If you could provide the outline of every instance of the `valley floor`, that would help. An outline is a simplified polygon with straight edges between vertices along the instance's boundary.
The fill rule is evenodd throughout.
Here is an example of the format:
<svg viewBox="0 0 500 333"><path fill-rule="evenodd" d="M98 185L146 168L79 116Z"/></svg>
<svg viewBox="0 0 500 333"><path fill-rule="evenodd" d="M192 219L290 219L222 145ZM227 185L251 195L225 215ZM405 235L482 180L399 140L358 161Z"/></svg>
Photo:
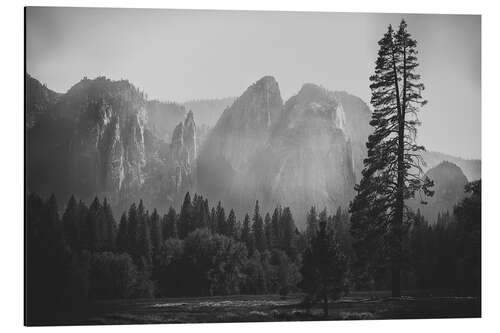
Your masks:
<svg viewBox="0 0 500 333"><path fill-rule="evenodd" d="M235 322L292 321L324 320L321 307L306 308L302 303L303 295L295 295L284 297L276 295L259 295L255 296L239 295L233 296L186 298L179 298L96 302L90 306L91 310L82 317L72 319L59 324L68 325L86 325L172 323L202 323ZM390 298L386 292L379 292L374 294L355 293L338 301L330 303L328 320L390 319L446 318L471 317L481 317L481 312L480 300L469 297L414 297L408 296L397 299Z"/></svg>

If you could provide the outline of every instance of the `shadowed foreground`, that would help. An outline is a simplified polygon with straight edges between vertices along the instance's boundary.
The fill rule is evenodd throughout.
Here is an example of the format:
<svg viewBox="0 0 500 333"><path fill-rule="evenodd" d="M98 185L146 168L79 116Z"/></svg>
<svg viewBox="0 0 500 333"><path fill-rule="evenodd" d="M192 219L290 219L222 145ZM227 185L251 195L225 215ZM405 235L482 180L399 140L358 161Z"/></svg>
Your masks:
<svg viewBox="0 0 500 333"><path fill-rule="evenodd" d="M231 296L219 297L175 298L150 300L112 301L93 303L89 312L80 312L77 319L75 316L57 324L84 325L167 323L199 323L224 322L292 321L324 320L321 307L317 306L309 308L302 303L303 295L295 295L284 298L276 295L261 295L257 296ZM399 299L384 297L386 293L379 293L376 298L365 294L356 293L338 301L330 303L328 320L390 319L448 318L469 317L480 317L481 313L480 301L476 298L466 297L403 297Z"/></svg>

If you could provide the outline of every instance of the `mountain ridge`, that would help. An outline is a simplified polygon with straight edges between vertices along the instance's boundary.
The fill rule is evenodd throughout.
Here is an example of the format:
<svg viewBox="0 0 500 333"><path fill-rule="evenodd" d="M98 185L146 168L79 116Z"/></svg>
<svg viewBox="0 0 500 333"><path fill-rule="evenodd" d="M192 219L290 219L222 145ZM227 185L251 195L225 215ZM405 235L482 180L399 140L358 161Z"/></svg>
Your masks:
<svg viewBox="0 0 500 333"><path fill-rule="evenodd" d="M433 190L434 196L422 198L426 204L422 204L419 197L409 200L408 205L414 210L420 210L421 214L432 224L436 224L438 214L448 212L452 213L455 206L457 204L467 196L465 192L465 186L469 181L459 166L449 161L443 161L430 169L424 174L434 182Z"/></svg>
<svg viewBox="0 0 500 333"><path fill-rule="evenodd" d="M82 199L104 194L116 203L144 198L147 203L162 210L179 203L186 191L198 191L215 201L227 199L227 205L236 208L240 214L251 210L256 199L261 201L263 209L268 210L275 205L292 205L299 227L309 205L326 206L333 211L339 206L346 207L353 194L353 187L359 180L369 132L370 108L360 98L343 91L332 91L312 83L305 83L298 92L286 101L282 99L278 83L274 77L266 76L253 83L222 112L213 129L204 128L200 133L200 126L194 120L196 112L179 103L150 100L127 80L114 81L107 78L83 79L63 94L55 93L26 73L27 86L34 87L27 89L26 117L27 151L27 188L47 195L54 192L61 198L77 193ZM423 153L427 163L426 172L446 160L457 164L469 180L480 178L481 160L468 160L433 151Z"/></svg>

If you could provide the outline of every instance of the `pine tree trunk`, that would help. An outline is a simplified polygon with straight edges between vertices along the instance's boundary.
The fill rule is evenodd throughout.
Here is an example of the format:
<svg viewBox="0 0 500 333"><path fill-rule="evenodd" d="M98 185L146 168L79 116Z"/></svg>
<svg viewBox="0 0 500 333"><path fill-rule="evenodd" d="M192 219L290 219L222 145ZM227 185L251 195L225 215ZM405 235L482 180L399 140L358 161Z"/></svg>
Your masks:
<svg viewBox="0 0 500 333"><path fill-rule="evenodd" d="M395 212L392 224L393 241L392 248L392 297L401 297L401 280L400 276L401 266L402 238L403 211L404 207L404 177L405 173L404 164L404 134L405 112L405 99L404 101L406 82L403 82L403 89L402 93L403 97L403 102L401 103L399 91L397 70L396 69L396 64L393 53L393 64L398 112L398 136L397 159L397 182Z"/></svg>
<svg viewBox="0 0 500 333"><path fill-rule="evenodd" d="M404 165L403 160L404 154L403 143L404 137L403 139L404 130L400 129L399 132L399 138L397 162L397 167L398 171L397 182L396 207L395 216L392 227L393 234L392 263L392 297L400 297L401 295L400 276L401 264L402 240L401 233L403 219L404 199L403 195L404 187Z"/></svg>
<svg viewBox="0 0 500 333"><path fill-rule="evenodd" d="M392 227L393 231L393 245L392 252L393 250L392 267L392 297L401 297L401 279L400 275L401 267L402 243L402 229L403 221L404 199L404 177L405 173L404 164L404 111L402 111L399 122L398 144L397 161L397 171L398 169L397 182L396 207L395 216Z"/></svg>

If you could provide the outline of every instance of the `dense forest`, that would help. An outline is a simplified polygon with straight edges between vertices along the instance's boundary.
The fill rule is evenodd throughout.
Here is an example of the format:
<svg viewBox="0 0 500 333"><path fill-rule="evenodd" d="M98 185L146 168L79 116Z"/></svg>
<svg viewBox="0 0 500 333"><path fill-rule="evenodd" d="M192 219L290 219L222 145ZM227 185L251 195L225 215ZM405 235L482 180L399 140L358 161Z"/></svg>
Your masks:
<svg viewBox="0 0 500 333"><path fill-rule="evenodd" d="M282 294L305 292L307 302L328 301L357 290L378 290L390 288L390 266L381 260L369 276L360 273L357 266L358 260L353 244L349 212L340 208L331 216L325 209L319 212L313 206L307 214L307 228L303 231L298 230L288 207L276 207L272 213L261 212L257 201L253 212L239 220L232 209L228 213L220 203L215 207L210 207L207 199L195 194L192 199L188 192L178 213L173 207L161 217L156 210L148 211L142 202L132 204L126 213L116 220L107 200L96 198L88 205L72 196L62 210L54 195L46 200L31 192L26 198L27 248L26 271L28 318L32 322L49 321L63 311L74 310L95 300L184 296L200 296L242 294ZM480 295L480 212L481 202L480 181L465 186L469 195L451 211L441 215L437 224L429 225L417 210L414 222L405 233L404 246L407 264L402 271L402 286L404 290L424 290L431 294Z"/></svg>

